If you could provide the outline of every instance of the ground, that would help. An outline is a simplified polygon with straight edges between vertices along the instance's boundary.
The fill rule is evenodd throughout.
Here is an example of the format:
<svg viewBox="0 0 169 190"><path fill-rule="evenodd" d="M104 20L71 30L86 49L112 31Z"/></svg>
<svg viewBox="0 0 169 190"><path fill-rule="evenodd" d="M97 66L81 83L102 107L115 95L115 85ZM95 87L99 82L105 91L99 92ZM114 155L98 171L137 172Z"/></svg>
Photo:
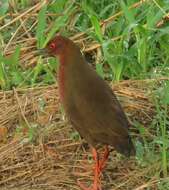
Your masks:
<svg viewBox="0 0 169 190"><path fill-rule="evenodd" d="M125 158L112 149L107 165L101 177L104 190L164 190L169 189L168 166L168 144L169 140L168 129L169 82L168 45L169 37L168 33L169 17L168 13L169 7L168 1L158 0L132 0L128 1L110 0L95 1L89 0L54 0L50 1L44 0L0 0L0 7L0 189L25 190L39 189L50 190L54 189L67 190L79 190L77 179L87 184L92 183L93 173L93 161L89 145L81 138L68 122L59 103L56 74L58 63L57 59L47 58L38 55L38 49L44 48L50 39L59 33L73 40L80 48L87 61L96 69L97 73L109 83L120 101L130 122L130 133L136 148L136 157Z"/></svg>
<svg viewBox="0 0 169 190"><path fill-rule="evenodd" d="M92 180L93 164L90 149L86 142L82 139L79 136L70 125L65 118L63 112L60 108L57 86L55 85L50 86L16 90L1 93L1 115L0 120L2 125L8 126L8 131L4 131L0 151L0 182L1 188L24 189L59 189L63 190L74 189L80 189L77 184L77 180L83 181L87 184L90 184ZM107 165L102 177L103 189L109 190L122 189L131 189L140 190L149 187L152 189L157 189L158 178L155 173L160 170L161 164L158 159L150 164L142 161L136 157L126 158L122 156L112 149ZM150 100L151 94L147 95L145 92L151 83L158 83L158 81L125 81L114 85L114 89L132 123L136 119L143 123L150 123L150 118L153 114L153 107ZM139 136L137 130L131 127L131 133L135 143L142 142L142 140ZM143 84L141 89L136 89L138 85L141 86L141 82ZM148 128L145 137L150 131ZM140 107L142 108L140 112Z"/></svg>

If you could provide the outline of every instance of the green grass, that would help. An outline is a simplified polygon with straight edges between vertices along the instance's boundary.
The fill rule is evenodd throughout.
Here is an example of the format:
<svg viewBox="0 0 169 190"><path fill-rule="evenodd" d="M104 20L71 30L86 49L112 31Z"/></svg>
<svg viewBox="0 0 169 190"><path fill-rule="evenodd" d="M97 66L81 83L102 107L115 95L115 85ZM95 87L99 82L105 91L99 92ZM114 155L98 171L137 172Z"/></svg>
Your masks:
<svg viewBox="0 0 169 190"><path fill-rule="evenodd" d="M168 173L168 163L169 155L167 149L168 151L169 145L169 139L167 126L169 126L168 108L169 102L169 82L166 82L162 88L163 89L158 89L157 94L155 94L155 104L157 112L157 115L155 119L158 138L159 138L158 144L160 145L161 154L162 168L163 176L166 177L167 177Z"/></svg>
<svg viewBox="0 0 169 190"><path fill-rule="evenodd" d="M156 25L162 18L169 8L168 2L162 1L148 3L144 3L140 6L132 9L128 9L135 1L128 1L128 5L122 1L115 1L112 5L111 1L104 1L98 4L91 1L78 1L74 2L63 0L65 1L58 0L43 6L42 6L36 18L37 20L37 25L30 31L31 35L35 37L37 42L37 48L43 48L52 37L59 31L64 35L69 37L80 32L85 32L90 39L96 41L102 45L102 56L105 63L98 66L99 74L104 75L104 67L106 63L109 67L108 68L107 75L110 80L118 81L124 79L136 79L153 78L161 76L168 76L168 59L169 55L168 44L168 35L169 25L167 21L162 27L158 28ZM5 44L10 40L12 32L14 32L19 26L19 19L12 27L8 27L1 31L1 46L5 49ZM123 15L118 17L107 24L103 33L102 28L99 23L117 13L119 11L123 11ZM27 1L16 1L14 11L20 11L25 8L30 6L34 3L30 3ZM19 80L13 84L9 85L8 84L7 78L2 77L1 88L5 89L5 88L9 89L13 85L19 85ZM2 16L5 16L10 10L7 2L1 7L2 11ZM12 67L9 72L17 72L25 75L24 71L20 70L19 63L14 63L19 65L12 71ZM27 28L33 24L34 20L29 18L26 23ZM4 70L8 65L5 58L1 62L1 68L4 63ZM45 82L43 77L41 77L41 81L33 79L33 83ZM61 16L47 16L47 13L57 14ZM121 39L113 41L111 39L117 37ZM32 78L32 70L28 72ZM10 21L10 17L6 16L5 18ZM37 68L36 73L33 78L37 75ZM40 64L41 60L37 63Z"/></svg>
<svg viewBox="0 0 169 190"><path fill-rule="evenodd" d="M111 81L118 81L128 79L147 79L163 77L169 77L169 20L163 20L164 15L169 12L169 4L167 0L155 0L143 3L139 6L131 9L130 6L139 1L133 0L126 1L118 0L114 1L110 0L97 1L87 0L79 1L61 0L54 0L47 4L43 4L35 16L28 16L17 20L17 21L2 28L16 17L10 16L10 13L22 13L34 6L33 1L21 0L10 1L4 0L0 5L0 86L0 90L8 90L14 87L25 87L52 84L56 82L54 75L58 64L57 60L50 58L45 60L40 57L36 56L36 49L45 47L49 40L58 32L68 37L84 32L86 37L88 37L87 44L91 46L93 41L101 45L101 58L96 66L96 70L102 77ZM142 166L151 163L155 160L160 160L161 164L161 171L156 174L160 177L168 177L168 167L169 153L168 155L169 141L168 129L169 123L168 113L169 95L169 83L164 83L159 87L155 86L156 90L152 98L156 109L156 113L149 128L153 130L154 139L149 140L145 135L146 131L145 126L136 122L135 126L138 130L143 141L136 141L138 163ZM37 64L29 66L31 59L22 60L23 53L25 56L33 54ZM31 46L27 41L23 42L18 42L30 38L30 42L35 38L34 46L31 50L24 52L23 48ZM108 22L106 20L120 11L124 12ZM162 181L159 185L159 189L163 189L168 182ZM164 23L159 28L157 25L162 19ZM89 55L93 56L97 52L91 51ZM15 33L22 23L24 25ZM100 25L101 21L106 24ZM72 135L72 139L77 136Z"/></svg>

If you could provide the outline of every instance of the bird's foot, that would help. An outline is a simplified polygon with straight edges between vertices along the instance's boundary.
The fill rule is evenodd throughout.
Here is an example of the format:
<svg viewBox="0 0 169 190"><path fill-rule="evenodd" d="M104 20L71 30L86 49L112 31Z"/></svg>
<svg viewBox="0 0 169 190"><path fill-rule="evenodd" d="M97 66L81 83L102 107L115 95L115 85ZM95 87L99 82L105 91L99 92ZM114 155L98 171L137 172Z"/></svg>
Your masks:
<svg viewBox="0 0 169 190"><path fill-rule="evenodd" d="M81 166L76 166L74 169L73 174L78 177L84 177L89 176L91 175L93 171L92 170L93 167L92 164L89 164L89 161L86 154L85 156L83 156L82 160L78 162L80 163L79 165Z"/></svg>
<svg viewBox="0 0 169 190"><path fill-rule="evenodd" d="M96 163L95 168L96 166L95 170L96 169L98 173L98 175L100 175L104 168L105 168L109 154L110 151L109 150L107 145L105 148L105 151L104 151L102 159L99 159L99 157L97 152L93 147L92 151L93 155L93 159L94 159Z"/></svg>
<svg viewBox="0 0 169 190"><path fill-rule="evenodd" d="M97 165L98 161L95 166L94 177L94 181L92 186L90 187L86 187L86 185L85 185L81 182L79 181L77 182L81 189L84 190L102 190L101 185L100 179L101 169L100 171L99 167L98 163Z"/></svg>
<svg viewBox="0 0 169 190"><path fill-rule="evenodd" d="M92 186L91 187L87 187L83 184L80 182L78 182L78 184L82 190L101 190L100 177L101 172L100 168L101 166L99 165L99 161L96 149L93 148L92 150L93 156L94 159L96 163L95 162L94 175L94 182Z"/></svg>
<svg viewBox="0 0 169 190"><path fill-rule="evenodd" d="M85 187L87 186L83 184L83 183L79 181L77 182L79 186L82 190L102 190L101 187L101 185L97 183L96 185L95 183L90 187Z"/></svg>
<svg viewBox="0 0 169 190"><path fill-rule="evenodd" d="M78 184L82 190L101 190L102 188L101 189L101 184L100 180L102 171L105 167L107 159L108 159L109 153L108 146L106 146L105 151L101 160L100 158L99 160L99 156L95 148L92 148L92 152L94 161L95 161L94 174L94 181L92 186L91 187L87 187L82 183L79 181L78 180Z"/></svg>

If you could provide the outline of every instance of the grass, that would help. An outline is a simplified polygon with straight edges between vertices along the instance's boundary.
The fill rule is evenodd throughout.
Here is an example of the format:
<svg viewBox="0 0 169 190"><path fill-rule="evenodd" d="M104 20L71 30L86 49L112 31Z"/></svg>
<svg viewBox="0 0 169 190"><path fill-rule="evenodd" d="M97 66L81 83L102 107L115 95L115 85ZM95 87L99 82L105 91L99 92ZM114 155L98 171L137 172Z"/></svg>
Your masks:
<svg viewBox="0 0 169 190"><path fill-rule="evenodd" d="M49 40L58 32L74 40L81 48L88 61L94 64L99 75L106 80L115 84L121 81L137 81L134 84L134 90L128 86L121 88L118 95L127 89L128 96L133 96L138 99L138 103L134 104L136 111L130 111L126 110L134 127L134 140L137 148L136 167L139 174L147 172L145 177L140 177L139 180L143 182L142 184L135 179L128 179L131 184L128 188L141 189L166 189L168 182L168 164L169 156L168 151L169 143L168 145L169 136L168 132L169 120L168 115L169 93L169 84L167 80L161 80L169 77L169 15L168 17L169 6L168 2L163 0L146 0L140 1L136 0L120 1L103 0L98 2L89 0L77 1L64 0L42 1L14 0L4 1L0 2L0 90L9 92L15 89L36 88L40 86L52 85L56 82L55 75L59 61L51 58L45 59L37 55L37 49L45 47ZM24 130L28 133L29 144L34 143L38 129L42 124L31 122L27 120L28 114L26 120L30 126L25 125L25 119L23 123L23 116L21 113L21 119L16 119L15 126L16 133L24 136ZM142 100L137 97L138 93L146 85L146 81L150 81L149 86L142 92L146 94ZM147 103L147 96L151 104L151 113L147 113L146 107L142 105ZM72 131L69 138L80 141L76 134ZM40 98L39 104L43 113L44 102ZM139 109L147 115L139 118ZM120 190L120 183L117 178L115 181ZM0 123L6 123L3 116ZM145 116L147 118L148 122L143 121ZM111 187L116 188L112 181ZM157 168L152 164L157 163ZM144 171L150 167L150 171ZM50 122L43 125L48 126ZM10 125L6 126L11 129ZM158 82L150 82L154 80Z"/></svg>

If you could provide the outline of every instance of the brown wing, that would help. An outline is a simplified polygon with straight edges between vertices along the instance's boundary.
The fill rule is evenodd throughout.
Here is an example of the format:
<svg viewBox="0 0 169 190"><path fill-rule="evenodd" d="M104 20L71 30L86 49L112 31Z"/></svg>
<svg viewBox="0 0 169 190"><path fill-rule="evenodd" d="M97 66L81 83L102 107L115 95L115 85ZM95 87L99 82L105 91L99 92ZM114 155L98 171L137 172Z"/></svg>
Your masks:
<svg viewBox="0 0 169 190"><path fill-rule="evenodd" d="M67 113L74 126L79 132L88 142L94 146L100 143L105 144L109 144L113 146L120 152L126 155L129 155L133 146L130 139L128 132L128 122L126 117L116 97L110 88L105 81L98 76L95 71L86 64L82 71L75 73L74 78L76 75L76 80L73 80L72 87L74 90L69 97L69 104L67 107Z"/></svg>

